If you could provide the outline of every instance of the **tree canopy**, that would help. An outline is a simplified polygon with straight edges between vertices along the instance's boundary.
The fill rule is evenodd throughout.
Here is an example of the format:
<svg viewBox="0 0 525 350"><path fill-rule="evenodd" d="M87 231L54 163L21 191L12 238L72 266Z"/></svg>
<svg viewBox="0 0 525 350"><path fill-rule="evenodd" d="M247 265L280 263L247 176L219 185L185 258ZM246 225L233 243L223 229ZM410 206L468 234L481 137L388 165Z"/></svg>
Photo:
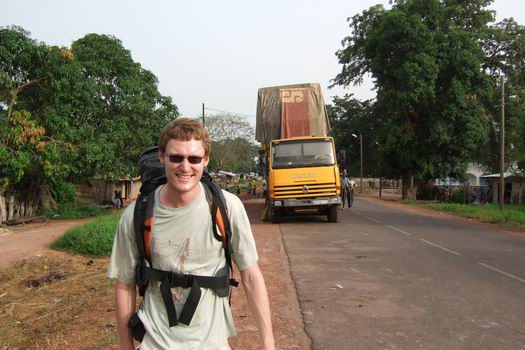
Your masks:
<svg viewBox="0 0 525 350"><path fill-rule="evenodd" d="M23 188L35 183L52 185L74 180L113 179L135 176L138 156L144 148L157 142L159 131L167 122L177 117L178 112L170 97L162 96L158 90L158 81L154 74L133 60L130 53L116 37L106 35L90 34L72 43L71 48L49 46L32 39L28 32L19 27L0 27L0 176L3 180L3 190Z"/></svg>
<svg viewBox="0 0 525 350"><path fill-rule="evenodd" d="M254 129L242 116L231 114L220 114L207 117L205 123L212 140L212 149L208 168L213 171L223 170L235 172L242 172L246 173L256 171L256 166L255 159L257 155L257 147L254 143Z"/></svg>
<svg viewBox="0 0 525 350"><path fill-rule="evenodd" d="M349 19L352 34L343 40L343 48L336 53L343 68L333 81L334 85L346 86L360 83L365 75L369 74L373 79L377 95L374 105L372 117L381 121L376 131L383 171L389 176L402 177L406 186L412 184L414 179L427 179L450 176L462 177L468 162L474 159L479 148L488 143L491 118L486 106L492 102L494 83L483 68L487 61L485 52L481 44L491 29L489 25L493 20L493 12L485 8L492 2L488 0L472 0L467 2L428 0L397 0L388 11L380 5L372 7ZM415 197L414 187L404 188L404 196Z"/></svg>

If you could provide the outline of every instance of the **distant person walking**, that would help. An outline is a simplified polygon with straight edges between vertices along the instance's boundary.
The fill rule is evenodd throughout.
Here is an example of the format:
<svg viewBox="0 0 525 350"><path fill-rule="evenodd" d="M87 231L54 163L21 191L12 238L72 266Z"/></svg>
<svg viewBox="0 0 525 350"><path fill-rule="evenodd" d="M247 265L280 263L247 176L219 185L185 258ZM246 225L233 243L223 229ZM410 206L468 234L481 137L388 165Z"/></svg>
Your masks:
<svg viewBox="0 0 525 350"><path fill-rule="evenodd" d="M344 169L340 174L340 185L341 205L341 209L344 209L345 199L345 178L347 175L346 169Z"/></svg>
<svg viewBox="0 0 525 350"><path fill-rule="evenodd" d="M111 200L115 208L120 208L122 207L122 203L120 197L119 199L119 195L118 191L114 190L112 194L112 198Z"/></svg>
<svg viewBox="0 0 525 350"><path fill-rule="evenodd" d="M266 179L263 179L262 183L263 197L266 198L267 194L267 183Z"/></svg>
<svg viewBox="0 0 525 350"><path fill-rule="evenodd" d="M352 206L353 202L353 195L354 187L358 185L354 182L354 181L350 179L346 171L344 171L343 177L343 181L341 185L342 188L344 188L344 192L342 203L342 209L345 209L345 202L346 204L346 208L348 209Z"/></svg>
<svg viewBox="0 0 525 350"><path fill-rule="evenodd" d="M257 191L256 193L257 184L255 179L252 179L252 184L251 182L252 188L252 192L253 196L257 197L256 196Z"/></svg>

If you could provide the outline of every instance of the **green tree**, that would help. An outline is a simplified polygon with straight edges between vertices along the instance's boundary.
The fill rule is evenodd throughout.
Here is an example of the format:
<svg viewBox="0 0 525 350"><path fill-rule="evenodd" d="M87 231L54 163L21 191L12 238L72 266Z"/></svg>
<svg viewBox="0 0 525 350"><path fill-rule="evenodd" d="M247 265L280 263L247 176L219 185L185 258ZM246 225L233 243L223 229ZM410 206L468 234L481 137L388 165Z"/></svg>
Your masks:
<svg viewBox="0 0 525 350"><path fill-rule="evenodd" d="M64 188L64 182L97 179L113 179L137 175L137 159L144 148L157 143L159 131L167 122L177 117L178 112L170 97L162 96L158 91L157 77L134 61L118 39L110 36L90 34L74 42L71 49L44 45L30 38L29 33L18 27L0 28L0 176L0 209L5 220L5 205L3 193L17 191L37 193L35 203L51 203L48 189Z"/></svg>
<svg viewBox="0 0 525 350"><path fill-rule="evenodd" d="M331 127L330 135L334 137L338 152L344 149L345 161L340 165L347 170L351 176L358 176L360 173L360 144L359 135L362 135L363 143L363 152L364 176L380 176L381 172L379 155L378 132L382 124L382 119L374 113L374 101L370 100L365 101L361 101L348 94L343 97L334 96L332 105L327 105L327 109Z"/></svg>
<svg viewBox="0 0 525 350"><path fill-rule="evenodd" d="M257 148L254 142L254 129L243 117L226 113L207 117L205 122L212 141L212 149L209 166L208 164L209 169L214 171L223 170L235 172L249 172L257 170L255 161L257 154Z"/></svg>
<svg viewBox="0 0 525 350"><path fill-rule="evenodd" d="M30 38L29 33L18 27L0 28L0 162L2 182L0 193L1 220L6 218L4 198L3 194L11 189L24 189L25 193L26 203L23 209L25 215L32 215L38 205L53 206L53 202L46 185L58 182L69 174L69 167L61 161L61 154L69 150L69 145L53 137L50 131L38 116L38 110L43 106L35 101L36 91L48 91L53 70L49 67L59 67L63 64L67 66L71 58L57 47L48 47Z"/></svg>
<svg viewBox="0 0 525 350"><path fill-rule="evenodd" d="M119 39L108 35L89 34L73 43L72 51L79 64L82 75L81 83L75 88L74 126L80 131L79 156L82 161L76 169L82 178L96 177L110 179L128 176L137 173L136 165L138 157L144 148L157 142L159 131L166 123L178 116L178 110L169 97L163 96L158 92L158 81L154 74L142 68L139 63L134 62L129 51L123 47Z"/></svg>
<svg viewBox="0 0 525 350"><path fill-rule="evenodd" d="M501 125L501 103L501 96L500 89L502 76L505 80L505 96L506 134L505 151L506 157L505 162L507 166L511 163L523 164L525 160L525 27L520 25L511 18L502 21L490 27L482 43L486 56L483 68L491 76L494 93L486 108L489 114L492 126L489 147L480 150L479 161L493 172L499 172L499 132Z"/></svg>
<svg viewBox="0 0 525 350"><path fill-rule="evenodd" d="M484 54L479 42L493 17L492 12L485 9L491 0L474 0L466 2L427 0L400 0L395 2L390 10L386 10L380 5L372 7L348 20L353 33L344 39L343 48L336 53L343 70L334 78L334 85L346 86L360 83L366 74L371 74L377 91L376 110L381 113L382 125L378 133L382 161L386 175L403 178L403 198L415 198L414 179L429 179L439 177L463 175L467 162L472 159L476 149L487 142L488 122L484 106L490 95L490 80L481 70Z"/></svg>

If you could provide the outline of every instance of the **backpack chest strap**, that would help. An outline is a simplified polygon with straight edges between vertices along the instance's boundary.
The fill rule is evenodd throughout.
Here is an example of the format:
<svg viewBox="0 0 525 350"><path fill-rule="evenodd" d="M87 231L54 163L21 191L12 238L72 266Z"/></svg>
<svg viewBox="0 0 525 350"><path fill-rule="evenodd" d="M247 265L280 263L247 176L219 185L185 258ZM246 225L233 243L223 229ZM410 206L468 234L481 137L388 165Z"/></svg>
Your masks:
<svg viewBox="0 0 525 350"><path fill-rule="evenodd" d="M138 269L137 281L140 283L147 283L153 281L159 281L161 295L165 305L170 328L174 326L179 322L186 325L190 324L201 297L201 292L200 288L206 288L214 290L220 296L227 296L228 292L224 295L224 292L218 292L224 290L228 291L231 282L228 275L220 276L201 276L160 270L149 267L143 262ZM178 316L174 305L171 290L173 287L191 288L180 315Z"/></svg>

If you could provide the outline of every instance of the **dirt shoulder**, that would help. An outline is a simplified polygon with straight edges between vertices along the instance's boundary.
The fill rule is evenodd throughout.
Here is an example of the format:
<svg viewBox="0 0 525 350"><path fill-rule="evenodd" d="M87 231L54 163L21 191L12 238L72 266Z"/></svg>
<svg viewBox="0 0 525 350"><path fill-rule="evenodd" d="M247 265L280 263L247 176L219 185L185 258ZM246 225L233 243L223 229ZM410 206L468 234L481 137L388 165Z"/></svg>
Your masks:
<svg viewBox="0 0 525 350"><path fill-rule="evenodd" d="M0 236L0 278L3 282L0 291L0 349L116 349L117 335L115 327L114 302L112 283L106 276L108 258L92 259L61 253L49 249L49 244L69 229L89 220L71 220L32 224L14 228L13 232ZM311 347L310 339L306 334L294 284L290 272L288 259L284 250L279 226L260 221L260 213L263 208L263 200L242 197L251 222L259 254L259 264L267 285L272 312L272 320L277 349L307 349ZM232 308L238 336L230 340L232 350L259 349L259 337L255 323L247 305L243 288L234 289L232 296ZM36 288L29 285L35 280L45 281ZM235 278L240 279L239 272L235 271Z"/></svg>
<svg viewBox="0 0 525 350"><path fill-rule="evenodd" d="M259 258L259 265L264 276L268 291L272 314L272 321L277 349L311 349L311 342L305 331L303 320L294 283L292 278L288 260L284 248L279 225L263 222L260 218L264 203L262 199L243 199L245 207L250 218L252 228L256 241ZM230 344L233 350L258 349L258 335L254 320L248 308L243 289L238 287L233 294L232 308L237 329L239 335L231 340Z"/></svg>

